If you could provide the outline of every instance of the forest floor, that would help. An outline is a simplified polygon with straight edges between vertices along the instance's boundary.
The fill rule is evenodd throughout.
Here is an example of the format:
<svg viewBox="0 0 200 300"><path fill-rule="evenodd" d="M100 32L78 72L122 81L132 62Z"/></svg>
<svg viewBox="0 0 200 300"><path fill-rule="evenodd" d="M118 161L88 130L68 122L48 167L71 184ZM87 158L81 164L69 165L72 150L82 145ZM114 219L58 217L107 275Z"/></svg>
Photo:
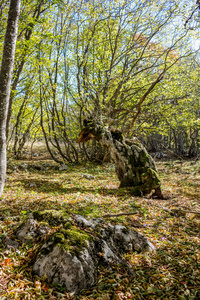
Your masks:
<svg viewBox="0 0 200 300"><path fill-rule="evenodd" d="M170 161L156 162L162 182L163 190L166 200L158 200L145 197L132 197L127 190L118 188L119 184L112 164L94 165L88 163L84 165L68 165L66 170L62 171L56 170L54 162L39 157L37 160L11 161L12 168L8 168L7 180L4 193L0 201L0 300L7 299L86 299L122 299L200 299L200 216L193 213L178 214L172 215L165 209L181 209L200 212L200 161ZM124 224L143 233L158 249L152 253L129 253L124 256L129 260L136 277L132 278L120 267L113 267L113 270L99 269L97 284L88 290L83 290L79 296L67 293L62 289L47 283L45 279L32 275L29 263L29 255L33 249L26 245L22 245L18 250L6 249L1 242L1 238L6 234L10 236L17 225L26 218L29 213L35 210L52 209L64 209L73 214L80 214L87 217L100 217L105 214L136 212L133 216L110 217L108 222ZM96 178L89 180L84 178L83 174L91 174ZM24 168L23 163L36 168ZM47 166L38 171L37 166Z"/></svg>

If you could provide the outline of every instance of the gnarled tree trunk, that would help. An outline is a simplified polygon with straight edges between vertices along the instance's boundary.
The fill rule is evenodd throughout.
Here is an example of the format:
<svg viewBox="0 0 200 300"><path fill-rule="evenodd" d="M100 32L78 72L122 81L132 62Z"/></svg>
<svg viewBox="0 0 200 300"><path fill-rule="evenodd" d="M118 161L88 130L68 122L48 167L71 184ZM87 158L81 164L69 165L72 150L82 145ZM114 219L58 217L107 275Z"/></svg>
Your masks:
<svg viewBox="0 0 200 300"><path fill-rule="evenodd" d="M84 127L81 132L79 136L78 142L85 142L91 139L96 139L103 145L107 146L109 148L112 159L114 160L116 172L120 182L120 187L132 187L131 191L133 195L139 196L149 194L154 190L154 195L160 198L164 198L161 189L161 183L157 171L155 163L151 156L147 152L143 145L136 139L130 140L125 140L123 137L121 132L117 130L110 130L107 128L100 122L91 118L87 120L84 120Z"/></svg>

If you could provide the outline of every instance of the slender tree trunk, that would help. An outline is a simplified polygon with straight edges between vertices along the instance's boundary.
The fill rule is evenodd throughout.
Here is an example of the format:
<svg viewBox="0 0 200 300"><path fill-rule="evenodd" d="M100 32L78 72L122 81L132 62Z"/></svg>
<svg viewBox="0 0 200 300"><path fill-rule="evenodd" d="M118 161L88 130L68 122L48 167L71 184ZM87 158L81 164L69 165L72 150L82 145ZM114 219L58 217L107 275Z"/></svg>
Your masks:
<svg viewBox="0 0 200 300"><path fill-rule="evenodd" d="M11 81L14 63L15 51L17 37L18 27L18 22L20 11L20 6L21 0L10 0L10 6L8 16L7 24L7 28L5 36L3 54L0 73L0 195L1 197L4 187L6 171L6 124L8 108L9 102Z"/></svg>
<svg viewBox="0 0 200 300"><path fill-rule="evenodd" d="M9 127L12 114L12 109L15 93L23 68L25 64L27 54L27 50L25 50L23 54L22 58L16 70L14 70L14 80L12 84L11 94L10 94L8 110L7 116L6 131L6 137L8 138L9 131ZM44 3L44 1L42 0L40 0L32 14L32 18L36 21L40 18L42 7ZM27 24L27 26L24 36L26 41L29 41L31 37L33 30L33 29L35 22L31 22L33 23ZM14 2L18 2L20 1L16 1Z"/></svg>

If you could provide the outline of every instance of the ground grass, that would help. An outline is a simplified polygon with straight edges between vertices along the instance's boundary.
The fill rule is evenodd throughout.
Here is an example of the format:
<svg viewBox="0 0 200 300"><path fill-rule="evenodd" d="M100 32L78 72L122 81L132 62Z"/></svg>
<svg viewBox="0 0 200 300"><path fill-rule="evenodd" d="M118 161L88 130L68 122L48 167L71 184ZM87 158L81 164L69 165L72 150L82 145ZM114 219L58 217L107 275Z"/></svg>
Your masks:
<svg viewBox="0 0 200 300"><path fill-rule="evenodd" d="M121 223L136 229L147 237L157 248L156 252L149 254L128 253L124 256L129 260L135 273L135 279L131 278L120 266L112 270L100 269L97 283L90 290L84 291L78 296L66 293L62 288L59 289L47 283L46 279L33 276L29 264L35 245L31 248L24 245L17 251L6 249L0 241L0 299L86 299L169 299L200 299L200 267L199 263L200 253L200 218L191 212L180 216L171 214L164 209L180 208L195 211L200 211L200 162L190 161L174 161L158 162L158 168L162 180L163 190L166 200L158 200L142 197L133 197L124 189L118 189L119 184L112 164L107 164L102 166L89 164L82 166L69 165L67 170L63 171L55 170L53 162L37 158L37 161L25 161L29 165L40 165L48 163L50 165L42 170L31 169L25 170L17 166L23 162L12 162L12 168L8 170L7 180L4 193L0 203L0 237L6 234L11 237L15 226L25 219L27 215L33 211L53 208L58 209L63 208L73 214L80 214L90 217L100 217L105 214L137 211L134 216L111 217L108 221ZM89 180L83 177L82 174L89 174L94 175L95 179Z"/></svg>

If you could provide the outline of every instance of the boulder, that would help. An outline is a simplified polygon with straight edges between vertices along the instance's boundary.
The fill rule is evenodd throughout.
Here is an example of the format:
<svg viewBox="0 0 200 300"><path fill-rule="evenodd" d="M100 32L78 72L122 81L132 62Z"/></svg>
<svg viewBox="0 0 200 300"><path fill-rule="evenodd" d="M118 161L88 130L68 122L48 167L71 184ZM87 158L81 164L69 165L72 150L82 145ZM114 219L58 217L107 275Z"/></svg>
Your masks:
<svg viewBox="0 0 200 300"><path fill-rule="evenodd" d="M87 219L79 214L72 217L64 211L47 210L42 212L34 212L17 231L17 237L24 243L32 242L39 236L45 237L49 231L51 226L57 226L58 230L44 239L33 263L33 272L41 277L46 276L49 282L63 286L69 292L77 293L82 289L87 289L96 282L97 276L98 266L102 265L106 267L111 268L113 264L121 264L128 269L130 275L133 275L129 263L122 258L121 254L130 251L142 252L155 250L155 247L140 233L125 226L118 224L113 225L100 218ZM45 225L41 221L47 222L49 226Z"/></svg>
<svg viewBox="0 0 200 300"><path fill-rule="evenodd" d="M2 239L2 241L4 245L5 246L9 249L18 249L19 247L19 243L17 241L13 240L6 236L5 235Z"/></svg>
<svg viewBox="0 0 200 300"><path fill-rule="evenodd" d="M31 218L29 218L20 226L19 227L16 233L16 235L19 241L26 244L30 242L34 242L36 239L37 238L42 236L46 236L50 228L47 224L43 224L43 223L40 224L35 220Z"/></svg>

